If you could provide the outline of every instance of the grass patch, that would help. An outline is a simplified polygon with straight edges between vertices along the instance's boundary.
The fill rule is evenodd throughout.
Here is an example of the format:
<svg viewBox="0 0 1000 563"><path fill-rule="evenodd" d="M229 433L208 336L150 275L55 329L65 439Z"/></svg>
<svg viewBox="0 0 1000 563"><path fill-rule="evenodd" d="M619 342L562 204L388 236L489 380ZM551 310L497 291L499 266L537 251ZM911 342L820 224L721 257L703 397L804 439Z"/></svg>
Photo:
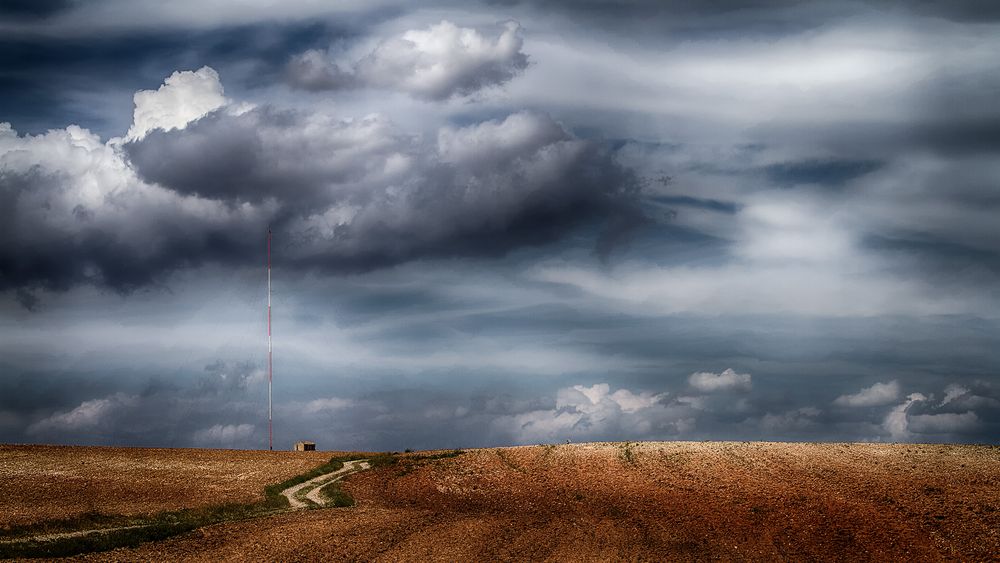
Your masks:
<svg viewBox="0 0 1000 563"><path fill-rule="evenodd" d="M633 449L633 445L629 442L625 442L619 445L619 456L624 463L630 465L634 465L636 461Z"/></svg>
<svg viewBox="0 0 1000 563"><path fill-rule="evenodd" d="M373 455L374 456L369 457L369 463L372 468L383 468L397 465L399 457L398 454L386 452Z"/></svg>
<svg viewBox="0 0 1000 563"><path fill-rule="evenodd" d="M397 452L386 452L373 455L368 458L371 467L377 469L391 467L397 468L397 476L405 475L411 472L416 468L429 462L444 459L456 457L465 453L463 450L456 449L432 454L400 454Z"/></svg>
<svg viewBox="0 0 1000 563"><path fill-rule="evenodd" d="M465 453L462 449L458 449L448 451L435 454L424 454L413 456L409 456L409 459L417 461L436 460L456 457Z"/></svg>
<svg viewBox="0 0 1000 563"><path fill-rule="evenodd" d="M349 507L355 504L353 497L341 488L342 481L335 481L321 486L319 493L321 497L325 500L325 507Z"/></svg>
<svg viewBox="0 0 1000 563"><path fill-rule="evenodd" d="M372 455L367 458L372 468L378 468L398 466L408 466L419 465L431 461L456 457L465 453L462 449L458 449L431 454L418 454L408 453L402 455L396 452L385 452Z"/></svg>
<svg viewBox="0 0 1000 563"><path fill-rule="evenodd" d="M264 500L247 504L234 503L162 512L153 515L141 516L110 515L93 512L66 519L53 520L0 530L0 559L36 557L63 557L84 553L104 551L121 547L133 547L145 542L160 540L204 526L223 522L243 520L272 514L289 508L288 499L280 493L284 490L318 476L341 469L345 461L365 458L360 455L343 455L334 457L324 464L280 483L267 486L264 490ZM84 530L102 530L108 530L82 536L43 540L10 541L42 535L69 533ZM126 529L113 529L140 526Z"/></svg>

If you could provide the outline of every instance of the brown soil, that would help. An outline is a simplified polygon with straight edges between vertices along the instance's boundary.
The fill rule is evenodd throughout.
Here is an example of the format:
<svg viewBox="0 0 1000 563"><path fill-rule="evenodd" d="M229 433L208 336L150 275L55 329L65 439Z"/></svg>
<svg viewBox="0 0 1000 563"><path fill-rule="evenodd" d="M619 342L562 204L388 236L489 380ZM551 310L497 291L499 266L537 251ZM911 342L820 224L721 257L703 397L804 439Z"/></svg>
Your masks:
<svg viewBox="0 0 1000 563"><path fill-rule="evenodd" d="M587 444L475 450L453 458L393 466L351 475L345 485L359 503L355 508L308 511L259 520L217 525L165 541L88 557L111 560L564 560L662 560L666 559L779 560L995 560L1000 552L1000 448L967 446L737 443L646 443L638 444Z"/></svg>
<svg viewBox="0 0 1000 563"><path fill-rule="evenodd" d="M89 512L132 515L231 502L251 502L263 498L263 487L309 470L329 459L331 453L313 452L285 452L45 446L22 446L0 445L0 528L52 519L72 517Z"/></svg>

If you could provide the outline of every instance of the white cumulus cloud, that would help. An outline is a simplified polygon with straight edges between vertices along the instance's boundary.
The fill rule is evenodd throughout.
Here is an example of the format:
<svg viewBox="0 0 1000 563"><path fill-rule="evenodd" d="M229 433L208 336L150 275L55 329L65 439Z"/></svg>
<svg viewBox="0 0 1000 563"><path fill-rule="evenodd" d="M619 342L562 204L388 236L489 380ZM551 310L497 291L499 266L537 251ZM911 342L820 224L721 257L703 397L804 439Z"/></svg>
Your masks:
<svg viewBox="0 0 1000 563"><path fill-rule="evenodd" d="M491 422L493 428L520 443L572 440L619 439L629 436L673 436L690 432L694 426L694 416L691 408L686 405L667 403L665 395L621 389L613 391L608 383L599 383L590 386L576 385L557 390L554 408L538 409L498 417Z"/></svg>
<svg viewBox="0 0 1000 563"><path fill-rule="evenodd" d="M159 128L166 130L182 128L192 121L228 103L217 71L210 67L205 66L195 71L178 71L171 74L157 90L143 90L136 92L133 98L135 106L132 126L126 135L126 140L135 140L143 138L149 131Z"/></svg>

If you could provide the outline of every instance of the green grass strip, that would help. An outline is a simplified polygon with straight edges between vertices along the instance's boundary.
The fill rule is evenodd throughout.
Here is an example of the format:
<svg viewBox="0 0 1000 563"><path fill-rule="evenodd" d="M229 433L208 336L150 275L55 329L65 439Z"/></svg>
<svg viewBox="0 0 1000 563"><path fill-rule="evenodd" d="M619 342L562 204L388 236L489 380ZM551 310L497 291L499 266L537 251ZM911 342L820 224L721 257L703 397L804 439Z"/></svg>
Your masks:
<svg viewBox="0 0 1000 563"><path fill-rule="evenodd" d="M341 481L334 481L321 486L319 496L325 500L325 507L352 507L355 503L354 498L347 492L342 489L341 485Z"/></svg>

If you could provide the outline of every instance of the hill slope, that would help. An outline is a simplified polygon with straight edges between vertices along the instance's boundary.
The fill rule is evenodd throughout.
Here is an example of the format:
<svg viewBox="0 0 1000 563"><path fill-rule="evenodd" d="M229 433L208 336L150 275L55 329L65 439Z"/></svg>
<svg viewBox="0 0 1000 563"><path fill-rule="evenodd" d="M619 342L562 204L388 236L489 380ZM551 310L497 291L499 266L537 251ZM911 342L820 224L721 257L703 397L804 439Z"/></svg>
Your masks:
<svg viewBox="0 0 1000 563"><path fill-rule="evenodd" d="M345 487L359 503L354 508L311 511L210 527L165 541L92 556L97 559L315 560L319 559L380 560L620 560L677 558L738 560L871 559L934 560L944 558L987 561L1000 552L1000 448L976 446L746 443L690 443L589 444L472 450L456 457L396 463L350 477Z"/></svg>
<svg viewBox="0 0 1000 563"><path fill-rule="evenodd" d="M29 524L44 520L75 517L88 512L134 515L231 502L250 502L262 499L264 487L309 470L327 460L331 454L315 452L279 452L191 449L117 448L99 447L0 445L0 529L19 524Z"/></svg>

